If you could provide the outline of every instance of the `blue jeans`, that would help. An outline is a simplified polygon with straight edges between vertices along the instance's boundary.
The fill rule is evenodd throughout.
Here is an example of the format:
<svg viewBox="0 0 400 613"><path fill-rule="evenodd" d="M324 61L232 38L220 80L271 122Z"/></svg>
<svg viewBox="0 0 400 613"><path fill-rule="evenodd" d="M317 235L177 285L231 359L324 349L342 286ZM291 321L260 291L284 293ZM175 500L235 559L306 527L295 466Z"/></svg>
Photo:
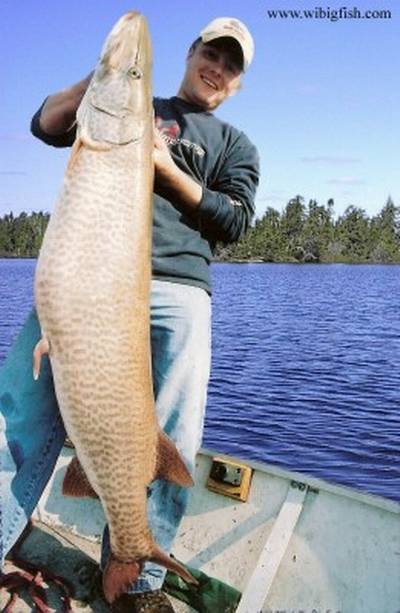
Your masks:
<svg viewBox="0 0 400 613"><path fill-rule="evenodd" d="M0 564L23 530L35 507L51 475L64 442L65 432L55 396L49 361L44 357L39 380L35 382L32 375L32 351L41 334L36 312L32 311L0 371ZM175 442L189 469L194 472L195 457L201 443L210 363L211 299L204 290L190 286L154 280L152 284L151 305L151 330L153 377L157 412L160 425ZM187 504L188 490L161 480L156 480L149 486L148 501L149 523L156 541L166 551L170 550ZM166 571L158 565L147 563L137 583L132 587L132 591L145 591L161 588ZM109 555L108 529L104 531L102 551L102 566Z"/></svg>

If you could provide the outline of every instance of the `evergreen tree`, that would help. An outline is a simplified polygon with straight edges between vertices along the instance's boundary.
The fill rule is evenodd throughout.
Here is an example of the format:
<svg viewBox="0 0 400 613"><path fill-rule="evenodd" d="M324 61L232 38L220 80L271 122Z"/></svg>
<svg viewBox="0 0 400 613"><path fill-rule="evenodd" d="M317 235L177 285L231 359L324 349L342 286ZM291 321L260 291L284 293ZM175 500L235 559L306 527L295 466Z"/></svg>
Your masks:
<svg viewBox="0 0 400 613"><path fill-rule="evenodd" d="M376 217L372 218L370 231L372 247L371 252L371 259L376 262L396 262L400 261L400 207L395 206L390 196L380 213Z"/></svg>
<svg viewBox="0 0 400 613"><path fill-rule="evenodd" d="M298 195L288 202L282 215L281 225L282 231L282 238L284 243L287 256L292 257L298 260L302 259L304 255L304 249L302 243L302 235L304 226L306 219L306 214L303 197Z"/></svg>
<svg viewBox="0 0 400 613"><path fill-rule="evenodd" d="M345 211L343 215L338 220L335 230L335 235L339 241L343 246L343 254L347 260L359 262L368 260L370 242L369 221L364 210L351 204Z"/></svg>
<svg viewBox="0 0 400 613"><path fill-rule="evenodd" d="M335 223L333 212L334 203L331 198L324 207L312 198L306 207L302 196L298 195L289 201L281 214L270 206L261 218L257 220L240 242L234 245L219 245L216 251L216 259L225 260L260 260L270 262L370 262L384 263L400 262L400 209L389 197L379 214L369 219L364 210L353 205L349 206ZM24 212L15 217L12 212L0 218L0 257L37 257L49 219L49 214L41 212L28 214Z"/></svg>
<svg viewBox="0 0 400 613"><path fill-rule="evenodd" d="M310 262L317 262L323 259L324 252L332 239L334 234L333 213L333 200L328 201L327 207L318 204L316 200L310 200L308 206L307 214L302 233L302 246L304 254L303 261Z"/></svg>
<svg viewBox="0 0 400 613"><path fill-rule="evenodd" d="M49 215L42 212L28 214L23 212L16 218L12 212L3 216L0 220L0 257L37 257L49 219Z"/></svg>

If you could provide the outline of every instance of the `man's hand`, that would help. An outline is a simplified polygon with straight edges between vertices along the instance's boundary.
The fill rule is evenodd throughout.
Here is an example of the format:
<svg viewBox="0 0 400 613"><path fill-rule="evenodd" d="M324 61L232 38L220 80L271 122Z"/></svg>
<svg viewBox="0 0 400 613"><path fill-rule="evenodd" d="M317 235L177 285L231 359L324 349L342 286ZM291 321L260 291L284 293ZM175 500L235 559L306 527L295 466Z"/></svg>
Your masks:
<svg viewBox="0 0 400 613"><path fill-rule="evenodd" d="M95 71L92 71L86 78L75 84L59 92L48 97L41 112L40 119L40 126L43 131L51 135L57 135L64 134L74 126L76 118L76 112Z"/></svg>
<svg viewBox="0 0 400 613"><path fill-rule="evenodd" d="M177 172L178 168L172 158L168 147L162 135L156 127L154 133L154 151L153 156L155 168L155 172L158 180L162 185L174 181L174 177Z"/></svg>
<svg viewBox="0 0 400 613"><path fill-rule="evenodd" d="M172 202L182 208L194 209L198 207L202 199L203 191L202 186L200 185L178 167L171 156L168 146L160 132L155 127L154 134L154 149L153 156L155 168L155 177L158 185L167 192L168 197Z"/></svg>

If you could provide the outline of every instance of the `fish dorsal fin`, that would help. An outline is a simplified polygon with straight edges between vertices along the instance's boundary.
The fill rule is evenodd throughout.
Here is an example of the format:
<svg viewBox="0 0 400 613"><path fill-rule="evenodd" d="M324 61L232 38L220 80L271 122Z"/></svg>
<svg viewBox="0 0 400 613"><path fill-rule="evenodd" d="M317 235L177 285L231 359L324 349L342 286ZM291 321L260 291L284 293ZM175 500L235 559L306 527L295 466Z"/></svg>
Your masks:
<svg viewBox="0 0 400 613"><path fill-rule="evenodd" d="M91 485L88 478L77 457L74 457L71 461L67 468L62 485L62 492L64 496L98 498L97 494Z"/></svg>
<svg viewBox="0 0 400 613"><path fill-rule="evenodd" d="M193 486L193 480L181 456L172 440L160 429L158 437L157 460L155 474L155 478L161 478L181 486Z"/></svg>

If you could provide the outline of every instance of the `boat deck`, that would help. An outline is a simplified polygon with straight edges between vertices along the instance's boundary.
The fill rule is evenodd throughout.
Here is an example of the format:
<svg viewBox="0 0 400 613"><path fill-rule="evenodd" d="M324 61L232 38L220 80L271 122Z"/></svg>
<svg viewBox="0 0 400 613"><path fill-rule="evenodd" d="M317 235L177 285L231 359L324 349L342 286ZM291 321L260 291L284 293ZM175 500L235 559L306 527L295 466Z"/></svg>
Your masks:
<svg viewBox="0 0 400 613"><path fill-rule="evenodd" d="M396 502L258 462L248 463L251 473L249 494L246 502L209 490L207 486L213 465L213 453L204 450L198 455L194 487L191 493L189 507L174 545L174 555L184 563L224 582L243 593L236 613L254 613L278 611L332 613L400 613L400 505ZM21 548L21 552L28 561L39 563L73 583L76 591L72 609L78 613L101 612L109 610L99 596L87 604L100 553L100 540L105 520L99 501L69 499L61 496L61 485L66 468L73 454L72 449L64 449L35 513L36 526ZM179 601L173 601L177 613L194 611ZM16 609L17 613L33 610L28 596L24 595L26 607ZM57 590L50 589L49 603L57 599ZM225 457L226 461L241 462L237 459ZM61 611L60 606L53 604L55 611Z"/></svg>
<svg viewBox="0 0 400 613"><path fill-rule="evenodd" d="M109 613L110 608L102 598L96 586L96 579L100 554L100 544L81 537L62 527L49 526L39 521L35 521L33 528L21 546L18 553L19 558L42 569L50 569L52 574L66 580L73 588L73 596L71 600L71 607L74 613ZM46 586L45 592L48 606L51 611L58 613L62 611L62 593L55 583L51 581ZM18 590L18 599L14 607L14 613L29 613L35 610L33 601L27 589ZM184 603L169 596L176 613L190 613L195 611ZM0 612L6 607L10 597L6 590L0 589ZM10 559L6 563L5 572L10 573L18 569Z"/></svg>

